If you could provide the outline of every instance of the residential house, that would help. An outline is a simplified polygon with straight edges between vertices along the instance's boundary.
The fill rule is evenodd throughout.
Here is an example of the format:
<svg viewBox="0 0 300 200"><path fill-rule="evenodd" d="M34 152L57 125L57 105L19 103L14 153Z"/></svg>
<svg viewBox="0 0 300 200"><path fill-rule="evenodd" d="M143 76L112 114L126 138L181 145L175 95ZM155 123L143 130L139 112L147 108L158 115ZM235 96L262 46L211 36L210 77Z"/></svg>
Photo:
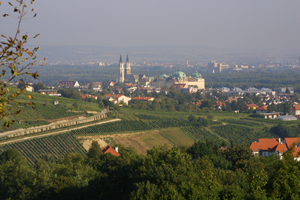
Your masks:
<svg viewBox="0 0 300 200"><path fill-rule="evenodd" d="M251 110L255 110L259 107L255 104L247 104L246 106L248 110L253 109Z"/></svg>
<svg viewBox="0 0 300 200"><path fill-rule="evenodd" d="M216 101L215 105L215 109L222 110L222 108L224 104L225 103L223 103L220 101Z"/></svg>
<svg viewBox="0 0 300 200"><path fill-rule="evenodd" d="M256 109L256 113L266 113L267 111L267 106L263 105L264 106L261 106Z"/></svg>
<svg viewBox="0 0 300 200"><path fill-rule="evenodd" d="M102 82L92 82L92 89L96 91L102 91Z"/></svg>
<svg viewBox="0 0 300 200"><path fill-rule="evenodd" d="M33 92L34 92L34 87L28 85L27 87L26 85L26 91Z"/></svg>
<svg viewBox="0 0 300 200"><path fill-rule="evenodd" d="M275 138L259 139L256 143L256 141L251 143L250 148L254 156L255 155L266 156L268 157L274 154L278 155L281 160L282 158L283 153L294 147L294 153L293 151L294 160L300 160L300 155L299 157L300 149L300 137L293 137L289 138L284 138L283 143L280 138Z"/></svg>
<svg viewBox="0 0 300 200"><path fill-rule="evenodd" d="M115 87L114 89L115 93L119 93L118 94L122 93L123 89L122 87Z"/></svg>
<svg viewBox="0 0 300 200"><path fill-rule="evenodd" d="M68 88L73 88L80 87L80 86L78 82L79 81L59 81L59 86L62 86Z"/></svg>
<svg viewBox="0 0 300 200"><path fill-rule="evenodd" d="M86 99L93 98L96 100L98 99L98 97L94 95L86 94L81 94L80 96L84 99L88 98Z"/></svg>
<svg viewBox="0 0 300 200"><path fill-rule="evenodd" d="M300 105L294 105L292 109L293 113L293 115L296 115L294 116L299 115L300 115Z"/></svg>
<svg viewBox="0 0 300 200"><path fill-rule="evenodd" d="M226 92L229 92L230 90L230 88L226 87L222 87L217 90L224 93Z"/></svg>
<svg viewBox="0 0 300 200"><path fill-rule="evenodd" d="M104 154L109 153L113 155L118 157L121 156L119 152L118 151L118 147L115 148L115 149L108 145L109 146L107 146L103 148L102 147L102 151Z"/></svg>
<svg viewBox="0 0 300 200"><path fill-rule="evenodd" d="M102 82L102 87L106 88L113 87L114 87L115 83L112 81L110 82Z"/></svg>
<svg viewBox="0 0 300 200"><path fill-rule="evenodd" d="M228 103L232 103L234 101L238 102L236 101L238 101L238 97L229 97L228 100L225 100L226 104L228 101Z"/></svg>
<svg viewBox="0 0 300 200"><path fill-rule="evenodd" d="M127 91L131 93L137 90L137 87L132 87L134 86L127 88Z"/></svg>
<svg viewBox="0 0 300 200"><path fill-rule="evenodd" d="M131 99L131 98L121 94L106 94L108 95L104 95L103 98L110 100L108 101L113 101L116 105L116 103L120 104L125 103L123 104L128 104L128 103Z"/></svg>
<svg viewBox="0 0 300 200"><path fill-rule="evenodd" d="M200 101L199 99L198 102L196 102L192 103L198 107L200 107L202 103L201 99Z"/></svg>
<svg viewBox="0 0 300 200"><path fill-rule="evenodd" d="M260 113L258 114L263 115L264 118L267 119L274 119L278 118L281 114L281 112L274 112L270 113Z"/></svg>
<svg viewBox="0 0 300 200"><path fill-rule="evenodd" d="M44 89L42 90L38 90L37 93L46 94L50 96L60 96L62 95L56 92L59 90L48 89Z"/></svg>

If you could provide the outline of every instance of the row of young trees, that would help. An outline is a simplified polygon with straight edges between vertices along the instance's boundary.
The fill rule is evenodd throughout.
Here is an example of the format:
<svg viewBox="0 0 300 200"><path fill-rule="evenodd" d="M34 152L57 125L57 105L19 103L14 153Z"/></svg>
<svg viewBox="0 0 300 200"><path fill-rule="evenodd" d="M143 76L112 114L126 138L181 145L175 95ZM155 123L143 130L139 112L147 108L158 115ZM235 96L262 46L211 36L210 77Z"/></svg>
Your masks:
<svg viewBox="0 0 300 200"><path fill-rule="evenodd" d="M138 155L133 148L118 145L121 156L117 157L107 154L103 154L97 142L93 142L91 147L86 156L70 154L57 161L53 157L48 155L37 161L35 167L30 167L24 158L14 149L7 150L0 157L0 196L4 199L218 199L222 200L229 199L273 199L300 199L300 166L299 162L293 160L290 152L285 153L284 158L280 161L277 156L268 157L253 157L248 147L239 145L221 146L210 141L198 142L189 147L180 146L169 149L165 146L152 148L144 155Z"/></svg>

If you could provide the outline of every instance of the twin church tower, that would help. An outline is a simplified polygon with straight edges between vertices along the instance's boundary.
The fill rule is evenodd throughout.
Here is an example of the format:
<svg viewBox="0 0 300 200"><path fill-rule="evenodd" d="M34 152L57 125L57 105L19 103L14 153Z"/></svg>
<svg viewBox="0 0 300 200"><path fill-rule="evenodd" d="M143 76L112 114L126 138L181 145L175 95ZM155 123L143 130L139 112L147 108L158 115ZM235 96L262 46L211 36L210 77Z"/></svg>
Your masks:
<svg viewBox="0 0 300 200"><path fill-rule="evenodd" d="M119 82L123 82L121 83L128 82L130 80L131 74L131 67L128 56L127 54L126 63L124 63L122 61L122 57L120 54L119 67L120 71L119 76ZM124 64L125 64L125 68L124 69Z"/></svg>

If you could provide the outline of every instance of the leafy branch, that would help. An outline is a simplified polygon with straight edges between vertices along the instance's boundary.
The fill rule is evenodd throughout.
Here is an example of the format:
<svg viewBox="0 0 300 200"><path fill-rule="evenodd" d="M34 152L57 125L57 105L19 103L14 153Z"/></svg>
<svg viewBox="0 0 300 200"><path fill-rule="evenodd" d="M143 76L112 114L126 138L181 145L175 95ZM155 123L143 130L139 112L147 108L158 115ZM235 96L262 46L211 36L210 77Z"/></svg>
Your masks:
<svg viewBox="0 0 300 200"><path fill-rule="evenodd" d="M30 19L37 16L33 9L30 10L30 8L35 1L33 0L27 5L25 0L16 0L15 4L8 2L8 3L12 8L14 14L4 14L3 17L12 17L17 19L17 28L13 37L2 35L1 36L5 41L0 42L0 65L2 69L2 73L0 75L0 120L2 120L9 116L14 116L20 113L22 109L14 110L7 106L12 103L16 106L22 102L18 102L16 98L22 93L25 93L26 89L29 85L29 83L26 83L24 88L20 89L16 92L10 92L8 85L14 81L17 77L27 75L31 76L36 79L39 76L37 72L30 72L30 67L36 65L38 62L42 67L45 63L46 57L41 64L37 59L36 53L41 47L36 47L32 49L26 48L25 45L28 41L28 34L20 34L21 30L20 30L22 21L26 19ZM15 121L11 120L7 120L3 125L7 127L11 125ZM32 102L23 103L33 107L34 103ZM5 75L9 77L7 81L4 81L3 79ZM32 99L32 95L28 95L28 99ZM40 36L37 33L33 38ZM24 18L26 17L31 14L33 14L28 18ZM1 7L1 0L0 5Z"/></svg>

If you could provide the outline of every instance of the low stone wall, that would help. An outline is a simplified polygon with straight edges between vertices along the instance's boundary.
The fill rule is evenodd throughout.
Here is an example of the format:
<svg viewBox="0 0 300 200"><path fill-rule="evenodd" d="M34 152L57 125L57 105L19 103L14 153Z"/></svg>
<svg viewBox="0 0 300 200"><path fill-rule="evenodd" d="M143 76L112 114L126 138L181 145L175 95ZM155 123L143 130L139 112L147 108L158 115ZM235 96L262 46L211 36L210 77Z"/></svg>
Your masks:
<svg viewBox="0 0 300 200"><path fill-rule="evenodd" d="M98 120L106 118L110 116L111 112L107 109L105 109L105 110L98 114L90 117L80 117L76 119L66 120L59 121L51 123L51 124L34 127L31 127L26 129L22 128L14 130L1 133L0 134L0 138L3 137L14 137L31 134L34 133L56 129L64 127L72 126L74 125L81 124Z"/></svg>

